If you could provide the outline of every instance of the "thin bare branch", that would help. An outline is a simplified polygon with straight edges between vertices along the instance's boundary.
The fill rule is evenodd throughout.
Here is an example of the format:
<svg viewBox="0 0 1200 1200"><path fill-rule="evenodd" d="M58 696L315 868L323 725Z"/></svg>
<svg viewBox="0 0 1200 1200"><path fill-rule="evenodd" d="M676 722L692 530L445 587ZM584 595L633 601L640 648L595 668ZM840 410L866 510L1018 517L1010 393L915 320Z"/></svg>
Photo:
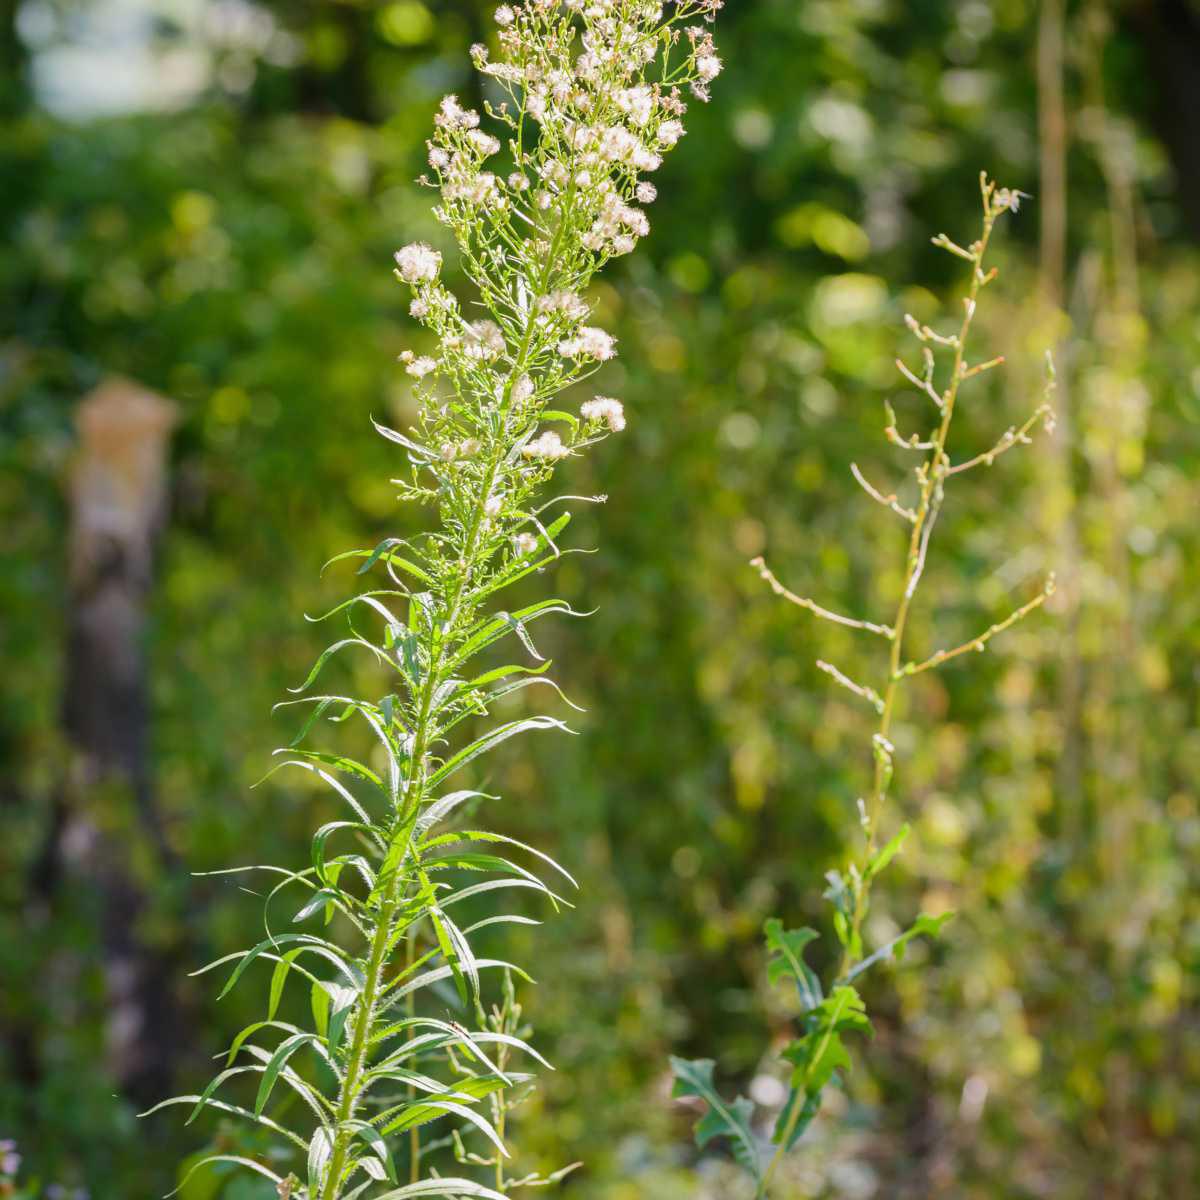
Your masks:
<svg viewBox="0 0 1200 1200"><path fill-rule="evenodd" d="M1030 601L1012 613L1008 618L992 626L981 635L950 650L941 650L920 663L909 662L897 672L896 678L914 675L939 666L952 659L968 652L982 652L991 640L1023 619L1042 606L1055 591L1055 579L1051 574L1040 593Z"/></svg>
<svg viewBox="0 0 1200 1200"><path fill-rule="evenodd" d="M872 633L887 639L891 638L893 632L890 627L848 617L836 613L824 608L808 598L799 596L783 586L766 564L763 556L752 559L750 564L777 595L800 607L804 608L821 618L843 626Z"/></svg>
<svg viewBox="0 0 1200 1200"><path fill-rule="evenodd" d="M872 499L912 523L917 519L916 513L900 505L895 493L886 496L867 481L855 463L851 463L851 471L855 479Z"/></svg>
<svg viewBox="0 0 1200 1200"><path fill-rule="evenodd" d="M1004 363L1004 356L999 356L983 363L969 366L964 362L960 370L960 378L964 380L968 379L992 369Z"/></svg>
<svg viewBox="0 0 1200 1200"><path fill-rule="evenodd" d="M915 434L907 438L900 434L897 425L897 420L895 412L890 402L884 402L888 423L884 431L886 439L892 444L902 449L917 450L933 449L934 443L929 440L921 440L919 436Z"/></svg>
<svg viewBox="0 0 1200 1200"><path fill-rule="evenodd" d="M1054 411L1048 403L1042 403L1020 428L1013 427L1007 430L993 447L989 450L961 463L946 468L945 475L952 475L964 472L980 465L991 466L995 459L1016 445L1031 444L1030 432L1040 419L1048 429L1053 427Z"/></svg>
<svg viewBox="0 0 1200 1200"><path fill-rule="evenodd" d="M910 601L916 590L923 575L930 540L940 512L941 500L940 488L935 484L935 489L925 511L923 522L919 527L920 531L915 561L911 564L908 581L904 593L906 601ZM927 471L929 464L925 464L921 471Z"/></svg>
<svg viewBox="0 0 1200 1200"><path fill-rule="evenodd" d="M943 398L937 391L929 377L923 379L918 376L898 357L895 361L897 367L903 376L919 390L928 396L940 410L944 402Z"/></svg>
<svg viewBox="0 0 1200 1200"><path fill-rule="evenodd" d="M931 341L939 345L953 349L958 348L958 338L956 334L945 335L939 334L927 324L920 323L910 314L905 314L905 323L912 333L922 341Z"/></svg>
<svg viewBox="0 0 1200 1200"><path fill-rule="evenodd" d="M829 675L839 684L859 697L869 702L881 716L885 708L884 701L876 691L868 686L859 684L849 678L835 666L822 660L817 660L816 664L818 668Z"/></svg>
<svg viewBox="0 0 1200 1200"><path fill-rule="evenodd" d="M957 256L969 262L975 262L976 255L955 243L945 233L941 233L931 239L932 244L944 249Z"/></svg>

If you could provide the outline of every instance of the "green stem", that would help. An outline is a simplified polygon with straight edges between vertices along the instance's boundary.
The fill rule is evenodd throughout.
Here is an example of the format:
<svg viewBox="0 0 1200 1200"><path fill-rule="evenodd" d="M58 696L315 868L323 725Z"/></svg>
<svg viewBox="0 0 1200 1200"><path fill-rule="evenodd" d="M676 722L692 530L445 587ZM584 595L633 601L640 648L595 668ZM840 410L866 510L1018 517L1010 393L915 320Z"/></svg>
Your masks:
<svg viewBox="0 0 1200 1200"><path fill-rule="evenodd" d="M414 1126L410 1131L409 1143L410 1149L410 1183L419 1182L421 1147L419 1126ZM416 930L406 941L406 974L411 970L416 957ZM406 998L406 1014L410 1020L415 1017L415 992L410 992ZM410 1103L415 1100L416 1088L410 1083L408 1089ZM416 1029L410 1026L407 1040L411 1041L416 1035Z"/></svg>

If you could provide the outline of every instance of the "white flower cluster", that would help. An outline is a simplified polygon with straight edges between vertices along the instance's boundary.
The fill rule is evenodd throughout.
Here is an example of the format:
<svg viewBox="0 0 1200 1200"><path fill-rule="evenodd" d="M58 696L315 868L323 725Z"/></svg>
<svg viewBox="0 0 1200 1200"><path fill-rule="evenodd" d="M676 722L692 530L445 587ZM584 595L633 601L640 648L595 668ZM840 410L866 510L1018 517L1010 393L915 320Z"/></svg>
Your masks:
<svg viewBox="0 0 1200 1200"><path fill-rule="evenodd" d="M602 423L615 433L626 429L626 420L622 403L614 398L597 395L592 400L584 402L581 406L581 414L586 421L598 424Z"/></svg>
<svg viewBox="0 0 1200 1200"><path fill-rule="evenodd" d="M406 350L399 356L401 362L405 364L406 372L411 376L417 379L421 379L437 370L437 361L427 356L417 356L411 351Z"/></svg>
<svg viewBox="0 0 1200 1200"><path fill-rule="evenodd" d="M544 431L535 439L526 444L521 452L528 458L556 461L566 457L571 453L570 448L563 443L559 435L552 431Z"/></svg>
<svg viewBox="0 0 1200 1200"><path fill-rule="evenodd" d="M589 359L601 362L607 361L615 357L615 338L598 327L582 326L574 336L559 342L557 349L562 356L569 359Z"/></svg>
<svg viewBox="0 0 1200 1200"><path fill-rule="evenodd" d="M638 237L646 236L649 232L649 222L644 212L625 203L618 195L608 194L603 199L600 212L589 231L582 237L583 245L590 250L618 255L630 253L635 248Z"/></svg>
<svg viewBox="0 0 1200 1200"><path fill-rule="evenodd" d="M419 242L408 245L396 252L395 259L400 277L405 282L409 284L427 283L436 280L441 270L442 255L425 243Z"/></svg>
<svg viewBox="0 0 1200 1200"><path fill-rule="evenodd" d="M716 54L712 34L701 27L688 28L687 34L692 46L697 78L691 85L693 94L706 102L709 98L708 86L721 72L724 64Z"/></svg>
<svg viewBox="0 0 1200 1200"><path fill-rule="evenodd" d="M415 486L411 493L484 514L484 527L505 545L517 545L510 532L523 500L573 448L625 428L624 407L612 397L598 396L581 404L582 422L570 435L537 429L548 400L616 356L616 338L590 321L587 285L606 260L630 253L652 228L645 208L657 200L658 190L647 178L684 135L687 90L703 100L722 66L707 28L722 0L527 0L495 9L499 51L494 60L485 46L472 47L472 59L505 98L487 107L488 122L453 95L441 101L428 147L429 185L441 191L434 214L460 247L462 268L482 307L481 319L471 320L441 281L442 255L430 245L416 241L396 253L397 276L414 290L409 312L437 338L437 349L423 355L408 350L400 358L423 399L417 444L435 449L417 456L426 469L445 472L438 490ZM472 486L481 489L472 502L465 495Z"/></svg>

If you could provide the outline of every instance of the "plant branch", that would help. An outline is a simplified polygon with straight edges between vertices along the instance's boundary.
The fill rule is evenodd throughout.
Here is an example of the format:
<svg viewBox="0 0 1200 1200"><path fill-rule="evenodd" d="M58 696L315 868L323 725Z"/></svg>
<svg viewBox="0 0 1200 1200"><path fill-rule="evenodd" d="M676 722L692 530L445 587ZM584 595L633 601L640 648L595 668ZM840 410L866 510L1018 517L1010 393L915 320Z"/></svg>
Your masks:
<svg viewBox="0 0 1200 1200"><path fill-rule="evenodd" d="M1014 625L1042 606L1055 590L1054 577L1050 576L1040 593L1001 622L994 624L979 636L950 650L940 650L924 661L907 663L900 670L900 675L906 677L918 674L937 667L948 661L968 652L982 652L990 640Z"/></svg>
<svg viewBox="0 0 1200 1200"><path fill-rule="evenodd" d="M846 627L865 631L887 638L892 637L892 631L889 627L840 615L822 607L810 599L793 593L782 584L768 567L763 556L752 559L750 565L758 570L760 576L777 595L821 618Z"/></svg>
<svg viewBox="0 0 1200 1200"><path fill-rule="evenodd" d="M856 463L851 463L850 468L852 475L869 497L884 507L889 509L911 523L915 523L918 515L912 510L901 506L895 493L885 495L873 486L863 475Z"/></svg>

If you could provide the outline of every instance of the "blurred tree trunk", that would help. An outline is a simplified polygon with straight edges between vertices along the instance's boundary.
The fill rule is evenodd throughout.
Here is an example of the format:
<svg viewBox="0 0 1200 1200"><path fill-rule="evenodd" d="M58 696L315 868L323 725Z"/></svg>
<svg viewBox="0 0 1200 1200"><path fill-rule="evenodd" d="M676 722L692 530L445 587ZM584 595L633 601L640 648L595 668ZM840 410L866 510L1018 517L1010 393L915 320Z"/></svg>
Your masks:
<svg viewBox="0 0 1200 1200"><path fill-rule="evenodd" d="M1062 730L1062 751L1058 765L1059 821L1070 836L1077 836L1082 822L1082 778L1081 667L1078 642L1080 565L1077 522L1078 503L1072 472L1072 454L1077 434L1072 389L1072 368L1076 348L1068 337L1069 322L1065 319L1069 198L1067 172L1069 136L1064 83L1065 13L1063 0L1046 0L1040 5L1036 53L1036 74L1038 95L1040 226L1039 263L1040 311L1036 320L1057 333L1052 350L1057 369L1057 384L1054 400L1059 434L1043 443L1047 478L1043 516L1047 534L1056 548L1056 568L1062 579L1054 604L1063 621L1064 634L1058 685Z"/></svg>
<svg viewBox="0 0 1200 1200"><path fill-rule="evenodd" d="M149 880L171 859L154 797L149 756L149 710L145 648L146 605L153 579L154 549L165 511L167 450L175 416L174 405L125 381L110 380L82 401L76 419L81 444L70 480L69 621L62 720L68 751L53 830L42 867L43 888L53 894L64 884L84 892L95 907L106 996L105 1049L108 1071L130 1097L140 1102L160 1098L167 1089L179 1040L168 948L149 945L143 928Z"/></svg>

